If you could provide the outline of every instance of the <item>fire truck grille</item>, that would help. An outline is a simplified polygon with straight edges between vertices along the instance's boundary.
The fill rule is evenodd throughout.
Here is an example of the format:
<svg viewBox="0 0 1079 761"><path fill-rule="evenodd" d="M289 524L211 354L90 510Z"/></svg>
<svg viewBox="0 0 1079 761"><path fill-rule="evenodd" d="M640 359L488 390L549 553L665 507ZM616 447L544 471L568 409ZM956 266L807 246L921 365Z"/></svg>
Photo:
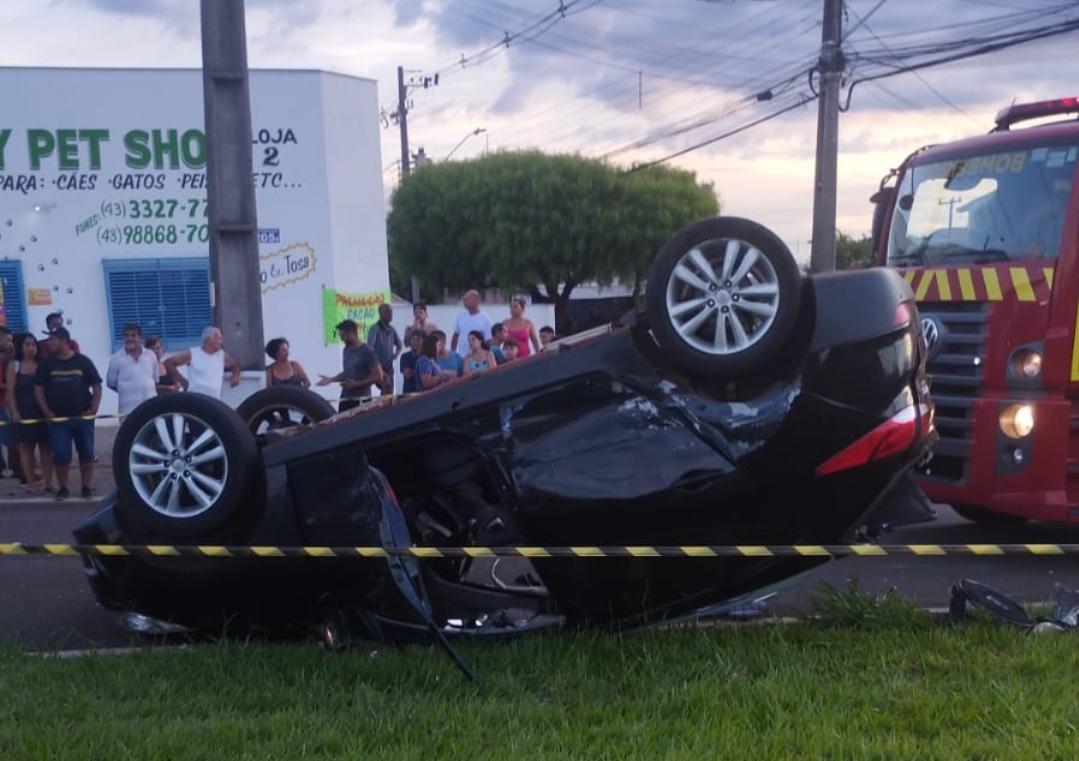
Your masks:
<svg viewBox="0 0 1079 761"><path fill-rule="evenodd" d="M934 456L920 471L922 476L943 482L960 483L967 478L971 443L973 400L982 389L984 350L988 308L988 303L956 302L927 302L918 305L922 317L923 331L930 346L927 370L931 378L931 395L936 408L935 419L940 439L934 450Z"/></svg>

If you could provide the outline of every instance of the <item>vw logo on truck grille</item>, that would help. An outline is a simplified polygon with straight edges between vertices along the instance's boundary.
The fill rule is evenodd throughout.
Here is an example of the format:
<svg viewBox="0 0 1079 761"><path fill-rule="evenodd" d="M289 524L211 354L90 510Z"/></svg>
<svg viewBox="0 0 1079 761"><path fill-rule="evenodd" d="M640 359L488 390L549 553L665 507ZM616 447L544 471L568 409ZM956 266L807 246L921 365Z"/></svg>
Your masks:
<svg viewBox="0 0 1079 761"><path fill-rule="evenodd" d="M942 327L939 321L935 318L931 316L924 316L921 321L922 332L928 353L930 357L934 356L941 341L942 333Z"/></svg>

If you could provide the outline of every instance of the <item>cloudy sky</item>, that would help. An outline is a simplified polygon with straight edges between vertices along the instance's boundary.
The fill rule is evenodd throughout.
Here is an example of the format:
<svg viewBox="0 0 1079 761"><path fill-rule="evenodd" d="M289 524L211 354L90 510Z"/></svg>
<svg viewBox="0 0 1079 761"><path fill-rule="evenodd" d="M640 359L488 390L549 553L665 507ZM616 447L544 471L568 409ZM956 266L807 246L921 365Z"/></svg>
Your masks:
<svg viewBox="0 0 1079 761"><path fill-rule="evenodd" d="M817 108L810 72L819 54L823 0L247 0L249 59L251 67L323 69L376 79L385 113L395 110L397 66L403 66L410 80L439 74L439 86L411 89L410 142L433 159L466 158L490 150L532 147L604 158L621 166L660 160L686 150L671 162L715 183L725 213L752 217L776 229L801 259L809 256ZM1079 0L849 0L845 3L846 109L840 118L838 228L856 236L868 231L871 215L868 199L885 173L920 145L988 131L997 110L1011 102L1079 95L1079 31L1046 37L975 57L974 51L1079 25ZM201 65L198 0L2 0L0 66L192 67ZM389 193L399 177L399 131L389 121L381 142L385 185ZM954 62L909 70L951 56Z"/></svg>

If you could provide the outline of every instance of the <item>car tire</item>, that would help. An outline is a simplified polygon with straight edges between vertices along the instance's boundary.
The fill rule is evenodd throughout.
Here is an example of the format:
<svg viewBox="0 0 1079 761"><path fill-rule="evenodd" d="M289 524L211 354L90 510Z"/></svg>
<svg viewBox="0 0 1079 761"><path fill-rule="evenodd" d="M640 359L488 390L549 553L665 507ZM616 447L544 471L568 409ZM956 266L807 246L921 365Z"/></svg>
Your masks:
<svg viewBox="0 0 1079 761"><path fill-rule="evenodd" d="M752 220L730 217L717 217L698 221L678 231L663 245L651 267L645 301L647 319L659 347L684 370L696 374L734 375L760 370L778 356L793 334L799 312L802 288L802 273L787 246L771 231Z"/></svg>
<svg viewBox="0 0 1079 761"><path fill-rule="evenodd" d="M113 470L120 498L115 507L120 526L130 539L159 539L169 542L196 540L207 544L235 539L237 530L251 526L262 509L265 491L265 477L260 452L255 439L241 417L222 401L196 393L179 393L157 396L139 405L120 425L113 451Z"/></svg>
<svg viewBox="0 0 1079 761"><path fill-rule="evenodd" d="M336 414L334 408L326 399L314 392L297 386L279 386L260 390L245 399L237 408L238 414L246 423L251 433L258 435L270 428L321 422Z"/></svg>
<svg viewBox="0 0 1079 761"><path fill-rule="evenodd" d="M989 526L1019 526L1029 521L1026 517L994 512L978 506L952 503L950 505L954 512L966 520L977 524Z"/></svg>

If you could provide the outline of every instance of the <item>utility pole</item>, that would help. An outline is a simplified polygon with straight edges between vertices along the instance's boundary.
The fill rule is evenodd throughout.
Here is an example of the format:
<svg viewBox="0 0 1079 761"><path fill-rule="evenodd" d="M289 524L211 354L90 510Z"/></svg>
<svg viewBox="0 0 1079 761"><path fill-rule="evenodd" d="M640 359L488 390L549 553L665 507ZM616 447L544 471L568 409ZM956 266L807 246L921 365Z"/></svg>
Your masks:
<svg viewBox="0 0 1079 761"><path fill-rule="evenodd" d="M835 270L838 127L840 84L844 61L840 46L842 0L825 0L821 52L819 64L820 85L813 216L810 269L815 273Z"/></svg>
<svg viewBox="0 0 1079 761"><path fill-rule="evenodd" d="M410 173L410 156L408 140L407 117L407 91L404 80L404 70L400 65L397 70L398 78L398 107L397 112L400 131L401 153L401 164L402 178Z"/></svg>
<svg viewBox="0 0 1079 761"><path fill-rule="evenodd" d="M400 132L401 168L402 180L410 174L411 158L409 149L407 123L407 90L404 80L404 68L400 65L397 70L398 86L398 98L397 115ZM409 280L410 292L410 299L413 304L419 302L420 292L420 284L418 279L414 274Z"/></svg>
<svg viewBox="0 0 1079 761"><path fill-rule="evenodd" d="M263 326L255 194L253 182L252 131L244 8L244 0L200 0L203 66L203 84L207 157L206 165L211 295L215 324L220 327L230 354L246 370L263 369Z"/></svg>
<svg viewBox="0 0 1079 761"><path fill-rule="evenodd" d="M402 180L409 175L413 163L409 148L407 121L408 107L408 86L421 86L425 89L439 84L439 74L437 73L432 76L425 76L417 81L411 81L407 86L405 82L403 65L397 68L398 92L398 103L395 115L400 130L401 170ZM410 278L410 298L414 304L419 300L419 280L414 276Z"/></svg>

